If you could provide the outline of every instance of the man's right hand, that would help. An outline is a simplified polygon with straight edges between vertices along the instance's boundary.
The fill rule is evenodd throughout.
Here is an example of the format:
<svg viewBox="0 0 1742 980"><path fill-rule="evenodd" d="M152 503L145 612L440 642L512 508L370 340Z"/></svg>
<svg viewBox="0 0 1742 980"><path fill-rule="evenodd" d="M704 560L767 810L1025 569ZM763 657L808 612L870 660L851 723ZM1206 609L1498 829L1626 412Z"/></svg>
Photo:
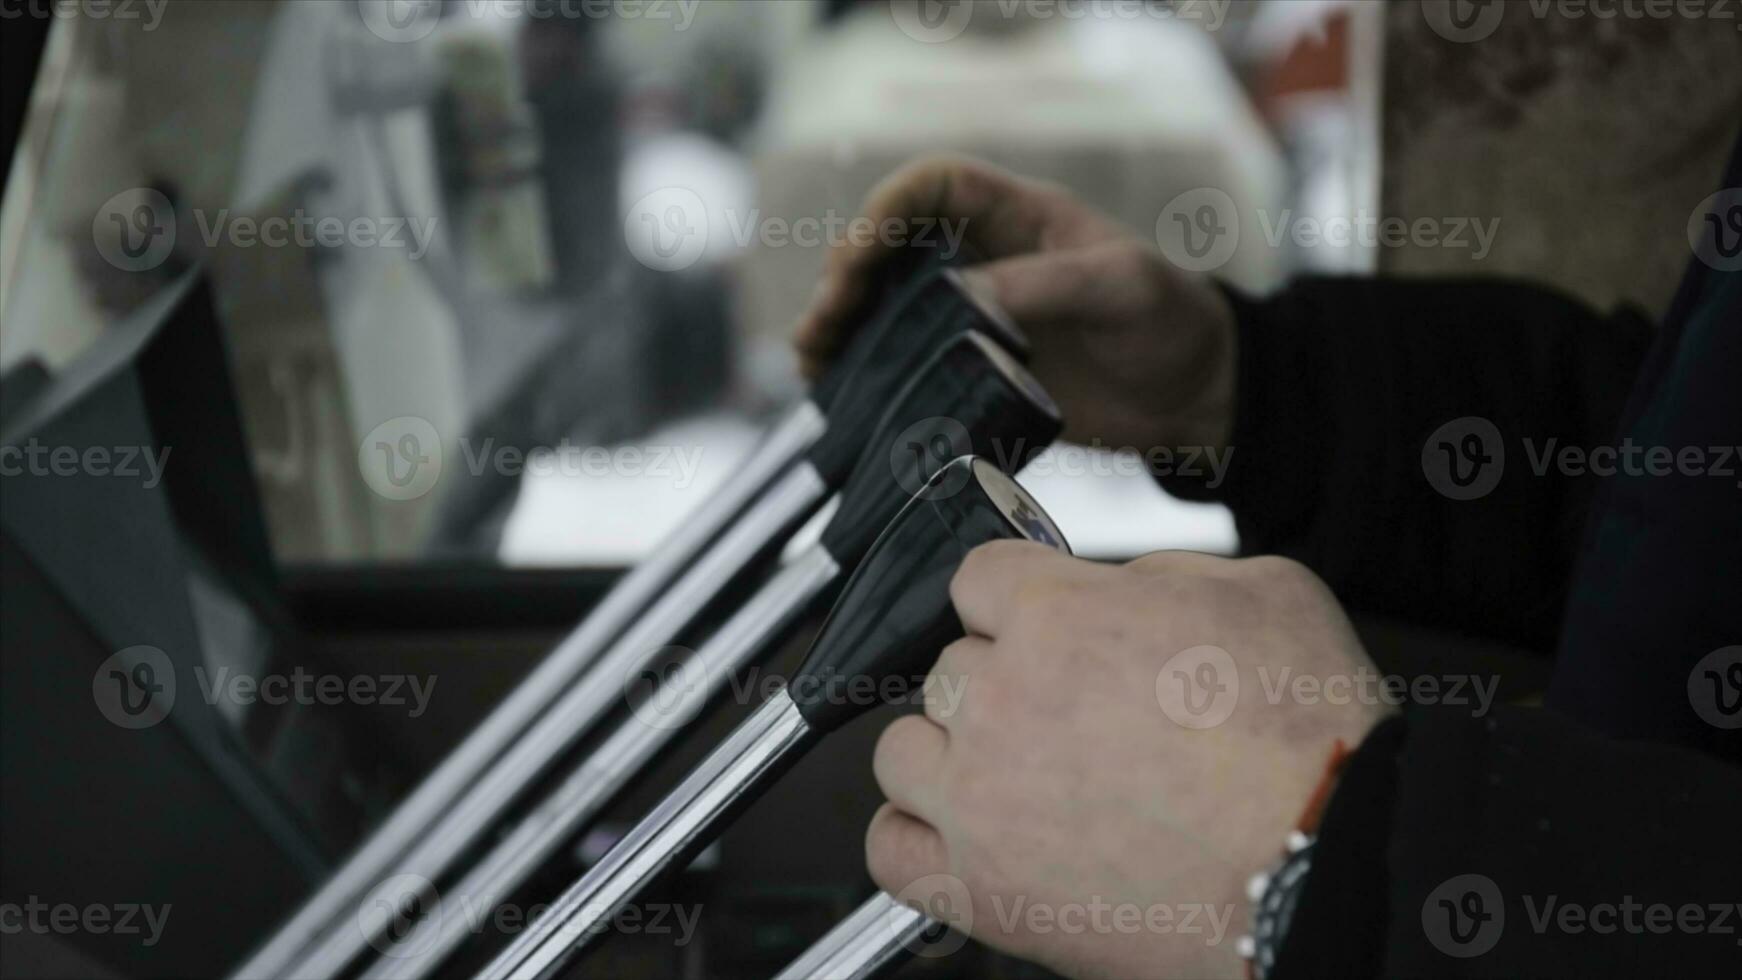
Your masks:
<svg viewBox="0 0 1742 980"><path fill-rule="evenodd" d="M967 272L970 287L1001 307L1028 333L1034 348L1033 370L1064 409L1072 441L1138 448L1227 445L1231 432L1236 365L1234 312L1224 296L1206 280L1173 268L1159 251L1056 185L1019 177L984 163L960 157L922 159L897 171L872 190L863 211L874 223L932 218L965 223L965 239L987 262ZM892 247L878 242L835 246L811 307L800 320L796 341L808 374L817 375L841 349Z"/></svg>

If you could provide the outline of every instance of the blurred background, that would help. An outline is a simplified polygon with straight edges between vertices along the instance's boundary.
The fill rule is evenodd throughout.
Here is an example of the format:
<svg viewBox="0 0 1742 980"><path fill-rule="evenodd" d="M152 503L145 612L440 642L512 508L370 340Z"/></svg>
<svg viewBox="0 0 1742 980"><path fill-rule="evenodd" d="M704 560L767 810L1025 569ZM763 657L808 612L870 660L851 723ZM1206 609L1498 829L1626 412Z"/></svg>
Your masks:
<svg viewBox="0 0 1742 980"><path fill-rule="evenodd" d="M921 152L964 151L1070 185L1147 237L1170 198L1213 183L1246 207L1276 207L1290 194L1335 213L1373 204L1372 133L1359 131L1345 90L1320 91L1279 133L1248 96L1249 77L1280 60L1312 4L1235 11L1208 4L1115 4L1093 17L1054 4L989 4L950 38L880 4L720 2L623 7L556 2L168 4L158 22L69 18L51 41L9 200L5 363L66 364L110 323L196 261L208 262L238 366L240 401L275 556L291 563L451 562L614 567L640 558L747 450L764 421L801 391L787 337L820 269L824 249L797 222L851 218L874 181ZM1128 479L1062 480L1035 489L1091 552L1137 554L1165 544L1232 549L1231 523L1214 510L1172 504L1135 472ZM387 499L356 478L358 448L383 422L422 420L440 447L440 478L414 499ZM174 248L149 270L115 268L91 232L97 213L175 225ZM399 242L272 247L233 232L270 219L366 221ZM1246 288L1263 289L1304 260L1250 242L1226 273ZM648 226L640 213L682 188L683 227ZM648 232L693 243L666 261ZM95 232L118 237L132 226L113 222ZM1314 84L1340 82L1334 62Z"/></svg>
<svg viewBox="0 0 1742 980"><path fill-rule="evenodd" d="M174 921L151 949L110 936L6 934L6 976L212 975L235 963L624 568L642 557L737 466L770 420L804 391L788 337L822 267L828 223L850 219L875 181L914 155L958 150L1061 183L1166 249L1170 211L1212 187L1231 200L1241 234L1215 274L1256 294L1299 274L1516 274L1547 280L1598 304L1664 305L1680 268L1634 261L1679 250L1622 246L1650 218L1687 212L1722 159L1741 64L1735 32L1692 21L1509 21L1488 44L1457 43L1428 5L1339 2L860 2L829 0L585 3L576 0L190 0L57 6L8 1L8 34L41 42L6 59L17 128L0 220L0 423L44 418L43 398L109 391L105 364L140 359L127 392L180 463L167 509L94 496L13 494L7 526L9 591L36 612L7 620L7 750L8 814L5 901L50 891L174 893ZM836 786L809 764L713 857L710 900L731 910L690 947L621 953L620 975L755 976L781 966L860 895L859 836L875 799L867 774ZM42 736L89 707L90 664L138 642L169 650L179 666L306 664L345 676L411 670L443 681L419 724L377 707L265 707L182 723L174 745L116 748L106 727L83 742ZM1034 465L1024 480L1085 556L1119 560L1166 547L1234 553L1233 522L1221 508L1172 500L1117 446ZM1277 223L1335 223L1382 215L1503 221L1490 249L1277 237ZM151 323L190 314L228 357L153 339ZM1033 976L1030 968L992 958L916 964L918 975ZM26 654L49 645L93 652L61 678ZM798 825L829 858L770 858ZM1653 60L1674 59L1718 85L1690 88L1664 79ZM840 752L863 752L877 729L865 724ZM579 844L557 881L590 859ZM42 694L72 686L75 708ZM1577 166L1598 145L1608 165Z"/></svg>

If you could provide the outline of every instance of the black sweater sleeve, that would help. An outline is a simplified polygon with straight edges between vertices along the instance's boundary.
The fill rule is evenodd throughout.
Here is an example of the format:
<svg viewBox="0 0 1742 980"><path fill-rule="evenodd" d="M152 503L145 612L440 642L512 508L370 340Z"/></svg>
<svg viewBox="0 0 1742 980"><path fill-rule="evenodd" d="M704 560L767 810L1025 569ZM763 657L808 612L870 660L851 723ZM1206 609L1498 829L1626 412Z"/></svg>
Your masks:
<svg viewBox="0 0 1742 980"><path fill-rule="evenodd" d="M1603 317L1551 290L1498 281L1303 279L1265 301L1234 295L1239 331L1238 403L1227 478L1215 491L1183 478L1165 480L1170 491L1190 499L1219 499L1233 510L1246 552L1287 554L1316 570L1348 606L1544 650L1551 649L1593 482L1558 474L1543 454L1610 441L1653 332L1645 318L1628 312ZM1491 492L1471 500L1446 496L1429 477L1447 442L1461 450L1470 417L1491 423L1503 448L1493 463L1500 477Z"/></svg>
<svg viewBox="0 0 1742 980"><path fill-rule="evenodd" d="M1705 977L1736 976L1742 964L1742 852L1735 847L1736 813L1742 813L1742 774L1711 757L1680 747L1612 740L1547 709L1507 708L1480 719L1446 708L1423 709L1381 725L1354 755L1324 816L1316 859L1278 963L1277 977Z"/></svg>

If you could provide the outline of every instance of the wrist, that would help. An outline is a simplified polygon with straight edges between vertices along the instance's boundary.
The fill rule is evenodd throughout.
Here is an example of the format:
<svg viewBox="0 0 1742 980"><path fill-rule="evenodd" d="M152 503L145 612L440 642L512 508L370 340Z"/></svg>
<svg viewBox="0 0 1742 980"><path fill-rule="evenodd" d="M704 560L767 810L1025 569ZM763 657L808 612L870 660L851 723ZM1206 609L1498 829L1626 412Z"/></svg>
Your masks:
<svg viewBox="0 0 1742 980"><path fill-rule="evenodd" d="M1325 809L1353 752L1346 742L1337 738L1326 760L1318 781L1304 803L1292 829L1283 838L1279 857L1263 870L1255 872L1246 884L1245 895L1249 910L1249 929L1236 943L1240 957L1247 962L1252 980L1266 980L1273 975L1284 943L1290 933L1317 856L1318 835Z"/></svg>
<svg viewBox="0 0 1742 980"><path fill-rule="evenodd" d="M1200 324L1198 349L1180 374L1196 383L1187 400L1166 413L1170 430L1158 444L1226 451L1234 439L1239 367L1239 334L1236 308L1226 292L1211 280L1198 278L1181 283L1180 296L1169 316L1175 330L1179 322Z"/></svg>
<svg viewBox="0 0 1742 980"><path fill-rule="evenodd" d="M1172 298L1165 315L1154 320L1148 328L1158 335L1173 337L1164 367L1149 373L1130 397L1132 419L1147 420L1141 438L1130 443L1146 447L1166 447L1174 452L1173 457L1152 462L1154 476L1169 492L1186 499L1217 499L1226 477L1235 444L1241 343L1236 308L1224 291L1207 278L1182 281L1170 294ZM1188 333L1195 339L1182 344L1180 334Z"/></svg>

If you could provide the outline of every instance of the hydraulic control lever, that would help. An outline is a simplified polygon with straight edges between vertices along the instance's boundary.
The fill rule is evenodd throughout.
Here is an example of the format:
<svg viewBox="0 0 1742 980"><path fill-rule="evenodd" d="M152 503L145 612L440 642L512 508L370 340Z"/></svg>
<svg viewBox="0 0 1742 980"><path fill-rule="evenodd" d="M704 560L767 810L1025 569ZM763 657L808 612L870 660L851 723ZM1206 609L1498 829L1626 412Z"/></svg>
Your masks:
<svg viewBox="0 0 1742 980"><path fill-rule="evenodd" d="M917 684L941 649L964 633L949 598L949 584L963 558L976 546L997 539L1030 539L1067 551L1065 539L1050 519L1016 482L987 460L965 456L939 471L883 532L845 587L806 658L785 689L765 702L608 854L561 897L552 909L479 974L489 980L550 977L654 880L689 861L822 737L874 706L847 691L891 692L904 681Z"/></svg>
<svg viewBox="0 0 1742 980"><path fill-rule="evenodd" d="M1063 426L1057 408L1028 372L998 344L972 331L941 349L894 400L840 495L840 503L816 544L790 560L655 692L657 717L648 718L646 705L617 726L545 799L447 894L464 897L463 908L491 908L505 898L596 815L720 692L727 678L785 642L811 614L827 608L846 572L859 564L879 533L928 479L960 455L981 454L1013 472L1052 442ZM371 980L408 980L425 975L472 933L460 902L446 902L440 915L399 940L366 975ZM653 677L655 650L625 649L627 656L610 658L576 687L593 692L586 710L603 714L632 682ZM429 872L411 868L428 880Z"/></svg>

